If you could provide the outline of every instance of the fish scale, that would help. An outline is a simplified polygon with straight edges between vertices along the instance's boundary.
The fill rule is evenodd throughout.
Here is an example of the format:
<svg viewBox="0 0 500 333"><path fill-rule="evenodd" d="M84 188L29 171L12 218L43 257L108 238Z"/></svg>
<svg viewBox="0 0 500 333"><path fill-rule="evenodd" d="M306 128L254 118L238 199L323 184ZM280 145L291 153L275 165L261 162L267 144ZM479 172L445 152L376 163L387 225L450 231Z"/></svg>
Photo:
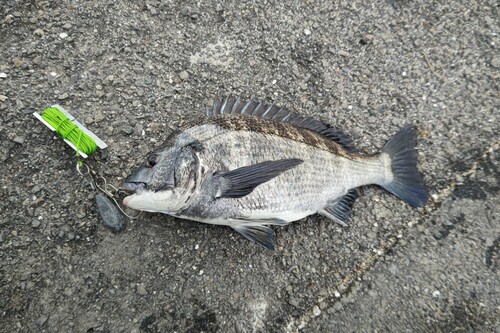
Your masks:
<svg viewBox="0 0 500 333"><path fill-rule="evenodd" d="M259 186L250 194L236 200L227 200L214 205L213 209L216 216L223 206L227 211L234 211L232 215L226 214L226 218L271 218L277 213L285 212L293 215L304 216L317 211L324 207L328 201L334 200L345 194L349 188L360 186L359 181L365 179L365 183L377 182L380 177L380 173L373 173L373 180L366 177L345 177L345 169L361 170L361 174L367 174L358 164L365 165L365 161L352 161L332 154L323 150L273 135L263 134L245 131L228 131L201 142L207 148L207 152L200 155L200 159L216 162L210 166L214 169L230 170L270 160L277 160L295 158L301 158L305 163ZM210 205L206 202L200 202L196 205ZM190 217L190 211L186 211L184 216ZM240 210L232 209L232 206L239 206ZM204 138L192 136L195 140ZM381 162L377 160L378 164L383 168Z"/></svg>

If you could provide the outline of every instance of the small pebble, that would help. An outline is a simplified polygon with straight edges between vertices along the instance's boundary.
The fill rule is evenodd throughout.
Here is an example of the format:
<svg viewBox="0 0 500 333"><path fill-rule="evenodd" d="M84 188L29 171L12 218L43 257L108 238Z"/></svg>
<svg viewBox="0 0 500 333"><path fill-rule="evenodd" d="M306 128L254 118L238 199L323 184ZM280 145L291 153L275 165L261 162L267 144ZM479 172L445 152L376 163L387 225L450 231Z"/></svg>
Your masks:
<svg viewBox="0 0 500 333"><path fill-rule="evenodd" d="M184 81L188 79L189 78L189 74L185 71L182 71L179 75L180 79L184 80Z"/></svg>
<svg viewBox="0 0 500 333"><path fill-rule="evenodd" d="M148 129L154 132L158 132L159 131L163 128L165 127L160 123L154 122L153 122L148 125Z"/></svg>
<svg viewBox="0 0 500 333"><path fill-rule="evenodd" d="M146 289L144 285L145 284L139 283L141 284L137 284L137 293L140 295L144 296L148 294Z"/></svg>
<svg viewBox="0 0 500 333"><path fill-rule="evenodd" d="M299 302L298 300L294 298L290 298L289 303L291 305L297 308L299 307Z"/></svg>
<svg viewBox="0 0 500 333"><path fill-rule="evenodd" d="M311 34L311 30L306 28L304 31L305 36L306 35L310 35Z"/></svg>
<svg viewBox="0 0 500 333"><path fill-rule="evenodd" d="M40 326L43 326L47 320L48 318L47 316L43 316L43 315L37 320L37 324Z"/></svg>
<svg viewBox="0 0 500 333"><path fill-rule="evenodd" d="M34 32L35 35L41 37L44 35L44 31L41 29L36 29Z"/></svg>
<svg viewBox="0 0 500 333"><path fill-rule="evenodd" d="M141 125L142 124L137 123L134 128L134 130L135 134L139 135L143 135L142 134L144 131Z"/></svg>
<svg viewBox="0 0 500 333"><path fill-rule="evenodd" d="M95 121L93 122L100 122L104 120L105 118L105 116L101 110L99 110L95 112L93 120Z"/></svg>
<svg viewBox="0 0 500 333"><path fill-rule="evenodd" d="M373 42L374 36L370 34L367 34L363 36L361 40L363 44L369 44Z"/></svg>
<svg viewBox="0 0 500 333"><path fill-rule="evenodd" d="M68 34L64 32L62 33L60 33L59 36L61 39L65 39L67 36L68 38Z"/></svg>
<svg viewBox="0 0 500 333"><path fill-rule="evenodd" d="M313 308L313 313L314 317L316 317L320 315L321 313L321 311L317 305L316 304Z"/></svg>
<svg viewBox="0 0 500 333"><path fill-rule="evenodd" d="M3 102L8 99L8 97L4 95L0 95L0 102Z"/></svg>
<svg viewBox="0 0 500 333"><path fill-rule="evenodd" d="M38 228L40 225L40 221L38 220L33 220L31 224L32 227L34 228Z"/></svg>
<svg viewBox="0 0 500 333"><path fill-rule="evenodd" d="M25 141L25 137L21 136L16 136L13 138L13 142L20 144L23 144Z"/></svg>
<svg viewBox="0 0 500 333"><path fill-rule="evenodd" d="M1 73L0 74L0 78L7 78L7 74L3 72Z"/></svg>
<svg viewBox="0 0 500 333"><path fill-rule="evenodd" d="M122 132L127 135L129 135L133 134L134 128L128 125L126 125L122 128Z"/></svg>
<svg viewBox="0 0 500 333"><path fill-rule="evenodd" d="M58 96L59 101L60 100L63 100L68 98L70 96L66 93L64 93Z"/></svg>

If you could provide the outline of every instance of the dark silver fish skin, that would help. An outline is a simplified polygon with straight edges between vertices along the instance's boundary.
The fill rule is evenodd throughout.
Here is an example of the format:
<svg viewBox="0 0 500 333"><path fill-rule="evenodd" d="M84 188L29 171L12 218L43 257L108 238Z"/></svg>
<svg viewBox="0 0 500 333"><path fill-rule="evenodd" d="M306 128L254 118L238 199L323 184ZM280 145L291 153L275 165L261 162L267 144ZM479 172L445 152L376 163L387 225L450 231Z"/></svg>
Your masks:
<svg viewBox="0 0 500 333"><path fill-rule="evenodd" d="M282 108L257 102L229 98L224 101L216 101L205 117L190 127L171 136L164 147L149 155L144 163L125 182L122 188L135 193L124 199L124 204L135 209L164 213L181 218L207 223L228 225L249 239L269 248L273 248L273 232L267 225L283 225L316 213L322 214L339 223L346 224L357 195L356 188L364 185L375 184L382 186L413 206L422 206L427 201L428 195L422 176L417 168L417 154L415 149L417 138L415 126L404 128L389 141L379 154L368 156L361 155L342 131L312 118L307 118Z"/></svg>

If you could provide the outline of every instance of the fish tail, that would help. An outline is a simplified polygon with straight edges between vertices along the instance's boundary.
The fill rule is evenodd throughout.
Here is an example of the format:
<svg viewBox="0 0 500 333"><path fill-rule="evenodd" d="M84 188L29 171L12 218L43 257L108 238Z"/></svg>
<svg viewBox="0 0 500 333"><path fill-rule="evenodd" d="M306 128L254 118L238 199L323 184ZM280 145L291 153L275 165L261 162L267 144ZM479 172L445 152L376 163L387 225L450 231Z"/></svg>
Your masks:
<svg viewBox="0 0 500 333"><path fill-rule="evenodd" d="M382 156L385 152L386 165L390 170L385 178L379 185L414 207L419 207L425 205L429 196L427 188L424 183L423 176L418 170L417 166L418 158L418 154L415 148L417 143L417 130L415 126L410 126L402 129L391 138L382 149Z"/></svg>

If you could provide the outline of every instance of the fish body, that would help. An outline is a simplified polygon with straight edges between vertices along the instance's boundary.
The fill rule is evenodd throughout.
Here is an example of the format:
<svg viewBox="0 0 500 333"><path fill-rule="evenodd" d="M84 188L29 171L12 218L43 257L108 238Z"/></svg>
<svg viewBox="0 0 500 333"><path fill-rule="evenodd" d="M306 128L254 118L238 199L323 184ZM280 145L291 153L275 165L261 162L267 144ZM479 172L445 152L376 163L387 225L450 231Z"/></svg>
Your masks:
<svg viewBox="0 0 500 333"><path fill-rule="evenodd" d="M122 201L126 206L140 210L165 213L177 217L207 223L230 226L247 238L269 248L273 248L273 232L267 225L284 225L313 214L318 213L342 224L347 222L353 204L357 196L356 187L372 184L380 185L414 206L424 205L428 196L421 174L417 171L416 132L415 127L408 127L398 132L379 154L368 156L359 153L352 145L349 138L340 130L312 118L307 118L282 108L257 102L228 99L222 102L216 101L205 117L192 126L170 136L164 146L147 157L145 162L125 182L121 188L135 193Z"/></svg>

